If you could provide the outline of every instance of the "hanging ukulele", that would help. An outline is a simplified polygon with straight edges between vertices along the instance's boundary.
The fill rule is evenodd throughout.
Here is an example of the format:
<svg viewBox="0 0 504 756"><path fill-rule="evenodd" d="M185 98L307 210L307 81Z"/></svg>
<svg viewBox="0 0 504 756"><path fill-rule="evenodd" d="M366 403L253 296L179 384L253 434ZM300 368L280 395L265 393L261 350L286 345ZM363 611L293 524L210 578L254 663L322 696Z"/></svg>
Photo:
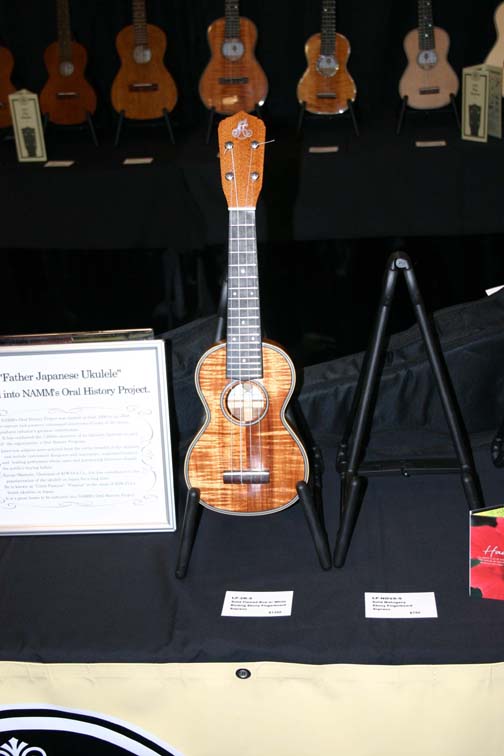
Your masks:
<svg viewBox="0 0 504 756"><path fill-rule="evenodd" d="M200 80L199 91L201 99L206 107L221 114L228 115L243 110L249 112L264 103L268 90L268 83L265 73L255 58L254 51L257 38L257 30L253 22L239 15L239 0L225 0L225 17L215 20L210 26L207 33L211 54L211 58Z"/></svg>
<svg viewBox="0 0 504 756"><path fill-rule="evenodd" d="M399 92L402 99L407 98L407 103L410 107L418 109L436 109L448 105L458 92L459 86L459 80L447 59L450 41L447 31L433 25L432 0L418 0L418 28L410 31L404 39L404 49L409 63L399 83Z"/></svg>
<svg viewBox="0 0 504 756"><path fill-rule="evenodd" d="M348 39L340 33L336 33L336 0L322 0L321 32L313 35L306 41L305 50L308 67L299 82L297 89L297 99L309 113L331 115L345 112L349 106L349 102L355 102L357 92L355 84L346 67L350 52L350 45Z"/></svg>
<svg viewBox="0 0 504 756"><path fill-rule="evenodd" d="M12 121L10 112L8 96L17 90L12 83L10 78L14 65L14 60L10 51L4 47L0 47L0 128L6 128L12 125Z"/></svg>
<svg viewBox="0 0 504 756"><path fill-rule="evenodd" d="M130 119L146 120L158 118L174 109L178 95L175 82L165 66L163 60L166 49L166 35L162 29L146 22L146 0L132 0L133 24L125 27L117 34L116 47L121 60L121 66L113 82L111 93L112 104L115 110Z"/></svg>
<svg viewBox="0 0 504 756"><path fill-rule="evenodd" d="M89 120L89 116L95 112L97 102L95 92L84 76L87 59L87 54L84 46L72 40L70 23L69 0L57 0L58 41L48 46L44 54L44 60L49 76L48 80L40 94L40 103L41 111L53 123L63 125L75 125Z"/></svg>
<svg viewBox="0 0 504 756"><path fill-rule="evenodd" d="M497 35L496 41L485 60L485 64L503 68L504 60L504 1L497 6L494 15L494 23ZM503 78L503 94L504 92L504 76Z"/></svg>
<svg viewBox="0 0 504 756"><path fill-rule="evenodd" d="M222 184L229 208L229 234L227 340L212 347L202 356L197 366L195 378L197 390L204 405L206 417L204 424L189 448L185 462L185 477L189 487L199 489L201 503L209 508L232 514L250 515L271 513L289 506L297 499L296 483L308 479L308 460L302 445L285 419L285 409L294 387L295 373L291 359L275 344L262 340L261 329L255 220L255 206L261 188L265 135L265 124L259 119L241 112L222 121L219 126L219 142Z"/></svg>

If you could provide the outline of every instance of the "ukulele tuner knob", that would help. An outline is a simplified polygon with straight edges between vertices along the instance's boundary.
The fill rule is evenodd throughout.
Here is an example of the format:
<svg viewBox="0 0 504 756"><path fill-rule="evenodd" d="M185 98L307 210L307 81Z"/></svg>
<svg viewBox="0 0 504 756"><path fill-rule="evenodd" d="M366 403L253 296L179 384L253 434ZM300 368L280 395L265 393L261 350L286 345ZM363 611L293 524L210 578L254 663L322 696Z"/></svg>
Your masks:
<svg viewBox="0 0 504 756"><path fill-rule="evenodd" d="M226 180L231 181L233 180L234 176L235 175L231 172L227 172L225 175Z"/></svg>
<svg viewBox="0 0 504 756"><path fill-rule="evenodd" d="M251 148L255 150L256 149L259 147L259 142L258 142L255 140L251 142Z"/></svg>
<svg viewBox="0 0 504 756"><path fill-rule="evenodd" d="M255 182L256 181L259 179L259 173L257 172L252 172L251 175L251 180Z"/></svg>
<svg viewBox="0 0 504 756"><path fill-rule="evenodd" d="M225 143L225 149L228 150L232 150L233 148L233 142L229 141Z"/></svg>

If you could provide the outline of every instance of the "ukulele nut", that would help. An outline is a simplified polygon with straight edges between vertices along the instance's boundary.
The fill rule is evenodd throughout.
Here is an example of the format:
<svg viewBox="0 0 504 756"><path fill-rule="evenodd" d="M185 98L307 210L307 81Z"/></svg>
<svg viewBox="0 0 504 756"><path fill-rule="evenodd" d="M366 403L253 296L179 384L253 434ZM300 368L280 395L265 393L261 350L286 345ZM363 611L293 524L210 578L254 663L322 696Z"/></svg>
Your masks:
<svg viewBox="0 0 504 756"><path fill-rule="evenodd" d="M251 175L251 180L253 181L257 181L259 178L259 173L257 172L252 172Z"/></svg>
<svg viewBox="0 0 504 756"><path fill-rule="evenodd" d="M233 180L234 176L235 175L231 172L227 172L225 175L226 180L231 181Z"/></svg>

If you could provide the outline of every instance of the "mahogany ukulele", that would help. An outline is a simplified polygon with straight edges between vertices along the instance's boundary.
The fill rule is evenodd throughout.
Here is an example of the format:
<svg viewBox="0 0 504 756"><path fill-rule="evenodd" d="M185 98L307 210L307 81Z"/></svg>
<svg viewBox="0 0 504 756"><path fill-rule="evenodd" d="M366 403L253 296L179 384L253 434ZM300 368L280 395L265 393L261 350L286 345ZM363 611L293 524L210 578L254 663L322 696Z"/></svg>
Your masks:
<svg viewBox="0 0 504 756"><path fill-rule="evenodd" d="M72 40L70 23L69 0L57 0L58 41L48 46L44 54L44 60L49 77L40 95L40 103L41 111L53 123L63 125L73 125L85 122L96 109L96 95L93 89L84 76L87 60L87 54L84 46Z"/></svg>
<svg viewBox="0 0 504 756"><path fill-rule="evenodd" d="M163 61L166 48L166 35L162 29L146 22L146 0L132 0L133 24L122 29L116 37L116 47L121 60L121 66L112 84L111 96L112 104L115 110L130 119L145 120L159 118L167 111L171 112L175 106L178 96L175 82L165 66Z"/></svg>
<svg viewBox="0 0 504 756"><path fill-rule="evenodd" d="M504 3L502 3L495 9L494 20L497 36L497 40L489 53L485 61L485 64L496 66L502 69L504 65ZM503 95L504 93L504 77L503 79Z"/></svg>
<svg viewBox="0 0 504 756"><path fill-rule="evenodd" d="M410 107L418 109L436 109L448 105L459 90L459 81L447 58L450 41L447 32L440 28L433 25L432 0L418 0L418 28L410 31L404 39L404 49L408 60L408 64L400 81L399 90L401 98L407 98L407 103Z"/></svg>
<svg viewBox="0 0 504 756"><path fill-rule="evenodd" d="M10 112L8 96L16 90L10 79L14 65L14 60L10 51L4 47L0 47L0 128L6 128L12 125L12 121Z"/></svg>
<svg viewBox="0 0 504 756"><path fill-rule="evenodd" d="M207 33L211 54L211 58L200 80L199 89L201 100L207 108L228 116L241 110L249 112L264 103L268 90L268 83L265 73L255 58L254 51L257 38L257 30L253 22L239 15L239 0L225 0L225 17L215 20L208 29Z"/></svg>
<svg viewBox="0 0 504 756"><path fill-rule="evenodd" d="M306 41L305 50L308 67L297 85L297 98L307 111L316 114L337 114L345 112L349 107L348 103L355 101L357 92L355 84L347 69L347 63L350 53L350 45L348 39L336 31L336 0L322 0L321 32L313 35Z"/></svg>
<svg viewBox="0 0 504 756"><path fill-rule="evenodd" d="M274 343L262 341L260 312L255 217L255 207L261 187L265 136L265 127L262 121L242 111L219 124L219 142L222 185L229 209L229 234L227 338L209 349L200 359L195 374L196 388L204 405L206 420L189 448L185 462L185 476L188 487L199 489L201 503L211 509L230 514L245 515L267 514L286 508L297 500L296 483L308 479L308 460L302 445L285 419L285 410L294 388L295 374L292 362L282 349Z"/></svg>

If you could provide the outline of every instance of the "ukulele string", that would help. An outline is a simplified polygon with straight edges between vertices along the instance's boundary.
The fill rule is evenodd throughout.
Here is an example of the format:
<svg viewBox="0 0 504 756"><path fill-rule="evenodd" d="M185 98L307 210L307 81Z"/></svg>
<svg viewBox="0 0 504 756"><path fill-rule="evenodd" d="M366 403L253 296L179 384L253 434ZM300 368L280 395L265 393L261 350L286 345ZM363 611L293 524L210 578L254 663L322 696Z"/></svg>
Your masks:
<svg viewBox="0 0 504 756"><path fill-rule="evenodd" d="M249 423L249 458L252 462L252 468L254 464L255 457L253 445L253 385L251 382L250 389L246 394L249 405L248 409ZM249 157L248 176L245 202L245 206L249 208L249 192L252 180L251 177L252 162L254 150L250 146L249 151ZM249 302L249 289L248 266L245 269L244 283L246 287L245 293L247 302ZM249 243L248 229L249 225L244 225L243 229L245 240L245 246L247 250L247 263L248 261ZM251 352L250 329L248 328L247 353L249 356ZM254 239L252 239L252 247L254 247ZM251 319L248 323L251 324Z"/></svg>
<svg viewBox="0 0 504 756"><path fill-rule="evenodd" d="M238 342L238 354L239 376L239 382L242 388L242 408L239 426L240 474L240 483L243 483L243 416L244 412L243 399L243 395L242 366L242 361L241 344L242 340L241 323L241 297L237 294L238 304L238 328L237 332ZM235 194L235 198L236 216L234 221L239 221L239 206L238 189L234 156L234 150L231 148L231 158L232 164L233 182ZM241 252L240 247L240 236L236 236L237 248L237 261L239 265L241 261L240 256ZM240 229L236 222L234 224L236 229ZM233 210L231 210L231 221L233 216Z"/></svg>

